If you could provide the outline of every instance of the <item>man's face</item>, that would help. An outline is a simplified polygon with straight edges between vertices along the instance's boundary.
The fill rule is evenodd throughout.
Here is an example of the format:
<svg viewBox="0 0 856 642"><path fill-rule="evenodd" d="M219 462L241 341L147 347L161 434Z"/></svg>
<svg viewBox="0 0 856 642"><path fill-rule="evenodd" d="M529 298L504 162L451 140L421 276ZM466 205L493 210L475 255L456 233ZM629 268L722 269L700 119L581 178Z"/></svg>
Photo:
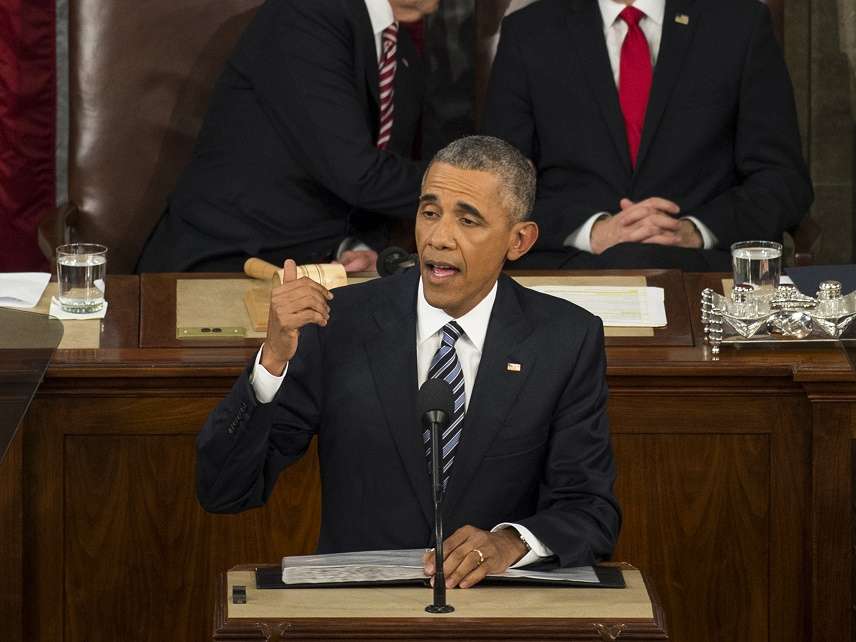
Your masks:
<svg viewBox="0 0 856 642"><path fill-rule="evenodd" d="M506 259L515 260L527 252L537 237L537 226L529 221L514 223L501 198L501 187L496 176L488 172L460 169L444 163L434 163L424 181L416 221L415 234L425 297L429 304L442 309L455 318L461 317L481 301L493 287Z"/></svg>
<svg viewBox="0 0 856 642"><path fill-rule="evenodd" d="M389 0L396 20L400 22L414 22L419 20L425 16L434 13L437 9L439 4L439 0Z"/></svg>

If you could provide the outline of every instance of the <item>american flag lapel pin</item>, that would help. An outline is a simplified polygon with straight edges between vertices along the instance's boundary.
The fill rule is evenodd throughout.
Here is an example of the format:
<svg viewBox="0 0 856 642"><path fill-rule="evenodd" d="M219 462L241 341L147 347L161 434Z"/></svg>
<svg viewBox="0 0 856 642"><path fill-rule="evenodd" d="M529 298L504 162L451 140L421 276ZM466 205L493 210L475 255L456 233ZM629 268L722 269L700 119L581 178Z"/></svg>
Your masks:
<svg viewBox="0 0 856 642"><path fill-rule="evenodd" d="M507 371L512 372L521 372L521 364L517 363L508 362L507 365Z"/></svg>
<svg viewBox="0 0 856 642"><path fill-rule="evenodd" d="M685 14L676 14L675 18L675 22L677 23L685 26L689 24L689 16Z"/></svg>

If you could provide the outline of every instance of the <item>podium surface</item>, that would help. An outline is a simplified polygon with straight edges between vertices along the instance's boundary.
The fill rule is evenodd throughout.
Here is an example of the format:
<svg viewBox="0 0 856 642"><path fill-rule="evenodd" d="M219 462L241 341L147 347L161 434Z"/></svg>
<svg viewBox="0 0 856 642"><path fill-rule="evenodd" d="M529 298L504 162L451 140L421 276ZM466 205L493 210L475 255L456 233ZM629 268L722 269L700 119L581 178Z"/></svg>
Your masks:
<svg viewBox="0 0 856 642"><path fill-rule="evenodd" d="M448 591L447 601L455 607L454 613L430 616L424 609L433 598L431 588L406 586L302 589L255 589L255 566L240 566L232 569L222 577L215 613L214 640L307 639L472 639L530 640L534 639L593 640L667 640L663 611L651 594L641 572L632 568L622 568L627 588L619 589L566 587L483 586ZM246 586L246 604L233 604L231 597L234 585Z"/></svg>

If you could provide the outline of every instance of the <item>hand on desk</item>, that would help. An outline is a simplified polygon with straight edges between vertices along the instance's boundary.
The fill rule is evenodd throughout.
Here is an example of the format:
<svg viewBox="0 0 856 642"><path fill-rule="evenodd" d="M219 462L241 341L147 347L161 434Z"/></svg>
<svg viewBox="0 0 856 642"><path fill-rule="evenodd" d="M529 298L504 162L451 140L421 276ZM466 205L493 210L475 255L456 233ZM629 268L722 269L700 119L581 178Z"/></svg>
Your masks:
<svg viewBox="0 0 856 642"><path fill-rule="evenodd" d="M378 255L374 250L349 250L342 253L338 261L342 264L347 273L373 271L376 267Z"/></svg>
<svg viewBox="0 0 856 642"><path fill-rule="evenodd" d="M621 211L611 216L600 219L592 226L590 243L593 253L600 254L614 245L630 242L659 244L690 248L700 248L703 244L702 237L690 220L676 218L680 211L679 206L673 202L663 198L653 197L637 203L625 198L620 201Z"/></svg>
<svg viewBox="0 0 856 642"><path fill-rule="evenodd" d="M321 285L306 277L297 278L296 263L288 258L283 265L283 283L272 289L267 334L262 352L261 363L271 373L277 375L282 373L286 365L296 353L300 328L310 323L325 326L329 318L330 310L328 303L334 295Z"/></svg>
<svg viewBox="0 0 856 642"><path fill-rule="evenodd" d="M528 551L515 528L505 528L494 532L484 531L468 525L460 528L444 540L444 553L445 559L443 567L447 588L469 588L480 582L489 574L498 574L503 572L523 557ZM429 551L423 558L425 574L433 577L435 570L434 551Z"/></svg>

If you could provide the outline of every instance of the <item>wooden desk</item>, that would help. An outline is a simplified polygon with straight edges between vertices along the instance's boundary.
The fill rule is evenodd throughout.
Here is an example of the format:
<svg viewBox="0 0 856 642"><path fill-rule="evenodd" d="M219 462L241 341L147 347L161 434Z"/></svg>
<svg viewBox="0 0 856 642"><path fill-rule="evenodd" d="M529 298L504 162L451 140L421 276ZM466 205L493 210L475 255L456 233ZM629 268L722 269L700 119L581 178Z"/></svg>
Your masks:
<svg viewBox="0 0 856 642"><path fill-rule="evenodd" d="M108 288L111 305L100 350L59 351L0 472L0 578L0 638L7 640L199 640L211 635L211 604L217 573L249 560L275 562L282 555L310 552L315 545L319 520L318 470L314 450L283 474L268 506L239 515L208 515L197 506L194 487L195 437L209 411L223 397L255 349L251 346L139 348L139 323L168 323L169 310L137 304L134 276ZM609 411L619 475L616 490L624 509L624 523L615 559L630 560L651 574L667 616L671 638L680 642L732 641L819 642L851 639L852 500L856 381L840 348L724 349L718 361L700 344L697 328L689 345L608 346ZM689 298L686 318L695 319L698 288L718 278L687 275L684 282Z"/></svg>
<svg viewBox="0 0 856 642"><path fill-rule="evenodd" d="M431 589L413 587L265 590L256 590L254 566L245 564L221 575L216 601L213 639L240 642L259 640L362 639L405 639L428 640L458 639L531 640L581 640L602 641L610 635L642 642L667 641L663 612L641 573L630 566L624 570L626 589L489 586L448 592L448 603L453 604L455 611L445 615L428 615L423 608L433 600ZM246 586L247 604L232 604L230 597L235 584Z"/></svg>

